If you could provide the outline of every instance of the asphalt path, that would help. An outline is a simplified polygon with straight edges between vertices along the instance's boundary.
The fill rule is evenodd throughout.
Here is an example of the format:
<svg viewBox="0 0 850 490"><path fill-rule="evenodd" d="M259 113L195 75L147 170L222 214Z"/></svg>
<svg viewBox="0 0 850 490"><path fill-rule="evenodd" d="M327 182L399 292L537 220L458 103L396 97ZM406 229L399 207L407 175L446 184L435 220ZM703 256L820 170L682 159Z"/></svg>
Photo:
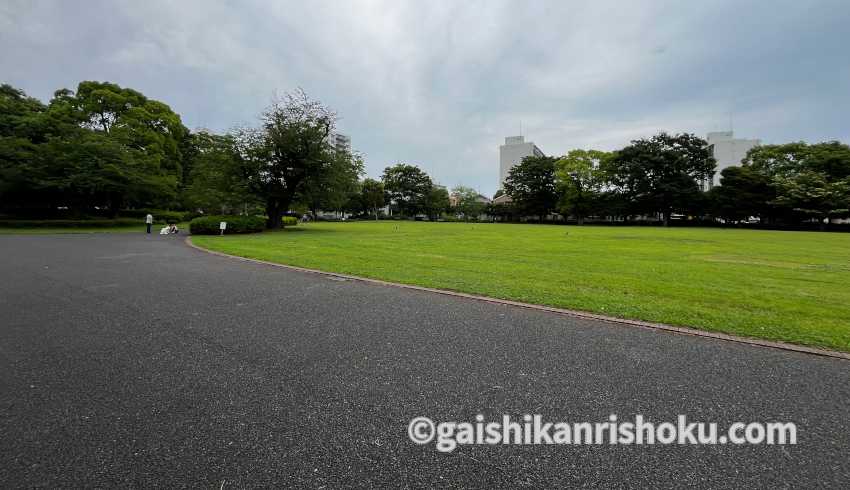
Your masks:
<svg viewBox="0 0 850 490"><path fill-rule="evenodd" d="M850 361L612 324L425 292L339 279L211 255L187 247L180 238L139 234L0 236L0 487L146 487L239 488L259 486L333 487L350 486L391 487L781 487L850 487ZM652 421L676 421L678 414L709 422L791 421L797 424L798 445L587 445L461 446L449 454L411 441L406 433L409 420L422 415L437 421L474 421L478 413L490 420L540 413L549 421L602 422L614 413L622 420L640 414Z"/></svg>

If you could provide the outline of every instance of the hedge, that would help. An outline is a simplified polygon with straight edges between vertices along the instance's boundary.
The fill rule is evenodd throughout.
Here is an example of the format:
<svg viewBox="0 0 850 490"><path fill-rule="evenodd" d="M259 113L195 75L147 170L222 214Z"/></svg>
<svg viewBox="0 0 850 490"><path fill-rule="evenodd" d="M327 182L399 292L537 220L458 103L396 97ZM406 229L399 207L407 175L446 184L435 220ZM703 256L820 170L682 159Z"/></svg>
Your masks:
<svg viewBox="0 0 850 490"><path fill-rule="evenodd" d="M133 218L119 218L117 219L100 219L78 220L0 220L0 227L7 228L103 228L129 226L144 227L144 220Z"/></svg>
<svg viewBox="0 0 850 490"><path fill-rule="evenodd" d="M193 219L190 223L190 233L198 235L217 235L221 233L220 228L220 222L224 221L227 223L226 227L225 234L231 234L254 233L262 231L265 227L266 220L262 217L256 216L225 216L206 216Z"/></svg>
<svg viewBox="0 0 850 490"><path fill-rule="evenodd" d="M126 217L145 218L147 214L151 214L157 222L163 222L174 223L188 221L188 215L196 216L194 213L181 211L174 211L151 209L144 209L123 210L119 212L119 216Z"/></svg>
<svg viewBox="0 0 850 490"><path fill-rule="evenodd" d="M298 219L294 217L290 216L283 216L282 219L282 223L284 227L287 226L296 226L298 223Z"/></svg>

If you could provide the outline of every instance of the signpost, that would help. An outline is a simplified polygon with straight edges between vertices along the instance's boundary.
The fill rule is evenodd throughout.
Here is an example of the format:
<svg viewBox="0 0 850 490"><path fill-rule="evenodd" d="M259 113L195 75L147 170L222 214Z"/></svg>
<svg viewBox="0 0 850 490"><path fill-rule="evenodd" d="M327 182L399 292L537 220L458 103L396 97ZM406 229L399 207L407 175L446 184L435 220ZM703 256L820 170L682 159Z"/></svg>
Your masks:
<svg viewBox="0 0 850 490"><path fill-rule="evenodd" d="M225 221L221 221L223 222L220 222L220 234L222 237L224 233L226 228L227 223Z"/></svg>

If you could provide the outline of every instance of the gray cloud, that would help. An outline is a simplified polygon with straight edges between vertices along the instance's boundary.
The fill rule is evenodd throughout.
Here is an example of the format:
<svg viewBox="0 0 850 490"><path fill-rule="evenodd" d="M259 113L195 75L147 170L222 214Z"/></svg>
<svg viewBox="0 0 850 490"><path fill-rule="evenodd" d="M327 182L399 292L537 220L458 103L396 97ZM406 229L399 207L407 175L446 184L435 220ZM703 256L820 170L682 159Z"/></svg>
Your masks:
<svg viewBox="0 0 850 490"><path fill-rule="evenodd" d="M110 80L171 104L189 126L221 130L251 122L277 91L301 87L340 113L339 129L351 135L355 147L366 155L368 173L377 177L385 166L400 160L419 164L442 183L451 186L462 183L492 194L497 186L498 146L504 137L522 131L548 153L557 154L579 146L612 149L659 130L704 132L728 127L731 113L736 133L769 141L850 139L850 126L846 122L850 101L849 3L842 1L806 2L506 2L484 1L448 2L209 2L128 2L11 1L0 6L0 78L46 101L57 87L73 88L81 79Z"/></svg>

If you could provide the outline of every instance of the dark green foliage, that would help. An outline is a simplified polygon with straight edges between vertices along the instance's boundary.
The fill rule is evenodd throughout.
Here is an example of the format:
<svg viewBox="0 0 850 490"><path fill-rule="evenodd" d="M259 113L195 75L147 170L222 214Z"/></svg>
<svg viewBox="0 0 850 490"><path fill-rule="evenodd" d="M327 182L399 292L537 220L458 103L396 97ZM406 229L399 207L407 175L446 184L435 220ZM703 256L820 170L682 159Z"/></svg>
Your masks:
<svg viewBox="0 0 850 490"><path fill-rule="evenodd" d="M77 214L91 214L107 208L113 217L124 206L175 206L182 175L182 157L180 146L188 133L177 115L164 103L148 99L138 92L109 83L81 82L76 93L66 89L58 90L47 106L7 85L0 86L0 206L8 214L54 216L57 209L72 209Z"/></svg>
<svg viewBox="0 0 850 490"><path fill-rule="evenodd" d="M632 205L631 214L660 214L666 226L669 222L671 214L689 212L693 202L698 198L700 191L697 182L712 177L716 163L705 141L691 134L669 135L665 133L660 133L652 138L635 140L628 146L620 150L604 162L603 166L613 186L630 200Z"/></svg>
<svg viewBox="0 0 850 490"><path fill-rule="evenodd" d="M263 201L250 193L243 175L243 160L234 135L218 135L204 131L191 134L188 153L192 156L187 160L191 168L182 197L187 207L215 214L221 213L240 212L257 209L262 211Z"/></svg>
<svg viewBox="0 0 850 490"><path fill-rule="evenodd" d="M831 218L840 218L850 216L850 146L835 141L811 145L801 142L778 145L766 145L751 149L743 161L744 167L769 180L771 191L775 196L769 195L772 199L759 203L759 207L766 207L770 209L770 216L792 221L816 219L824 227L824 220Z"/></svg>
<svg viewBox="0 0 850 490"><path fill-rule="evenodd" d="M268 228L275 229L282 227L281 218L289 209L299 192L303 191L308 183L325 176L333 164L334 153L326 139L334 127L336 115L318 102L311 99L301 90L285 95L262 114L260 127L242 132L236 137L241 157L241 174L247 190L265 204Z"/></svg>
<svg viewBox="0 0 850 490"><path fill-rule="evenodd" d="M448 191L443 187L433 186L430 191L426 194L423 206L423 212L427 215L430 220L435 220L442 216L446 212L450 209L450 201Z"/></svg>
<svg viewBox="0 0 850 490"><path fill-rule="evenodd" d="M156 222L178 223L184 221L189 221L188 217L191 213L180 211L172 211L155 209L141 208L140 209L122 210L118 213L120 217L145 218L147 214L151 214Z"/></svg>
<svg viewBox="0 0 850 490"><path fill-rule="evenodd" d="M71 220L0 220L0 228L107 228L127 226L133 226L144 227L144 220L123 218L117 219L93 219ZM164 224L163 220L156 223Z"/></svg>
<svg viewBox="0 0 850 490"><path fill-rule="evenodd" d="M296 199L307 207L314 218L317 216L319 210L328 211L357 211L348 208L357 207L356 204L352 205L351 200L356 198L360 191L359 177L364 173L364 165L361 157L346 150L331 148L329 160L324 169L312 178L306 180Z"/></svg>
<svg viewBox="0 0 850 490"><path fill-rule="evenodd" d="M355 201L358 206L358 210L364 214L369 214L378 220L379 209L385 205L385 193L383 184L379 181L367 178L361 183L360 192Z"/></svg>
<svg viewBox="0 0 850 490"><path fill-rule="evenodd" d="M555 159L547 156L530 156L523 158L521 163L511 169L504 183L505 193L512 199L514 207L522 214L529 216L537 216L542 221L555 207L558 201L558 195L555 180Z"/></svg>
<svg viewBox="0 0 850 490"><path fill-rule="evenodd" d="M385 168L382 178L383 185L387 199L393 207L402 215L411 217L417 214L425 212L428 199L433 187L430 177L423 171L414 165L400 163L394 166Z"/></svg>
<svg viewBox="0 0 850 490"><path fill-rule="evenodd" d="M190 233L198 235L218 235L221 233L220 226L220 222L225 221L227 224L225 234L240 234L261 232L265 227L266 221L263 217L255 216L232 216L223 215L219 216L206 216L193 219L190 223Z"/></svg>
<svg viewBox="0 0 850 490"><path fill-rule="evenodd" d="M775 189L770 178L749 166L727 167L721 171L720 186L714 187L708 194L710 210L712 215L731 222L745 220L752 216L759 217L764 221L771 213L771 203L775 198Z"/></svg>

